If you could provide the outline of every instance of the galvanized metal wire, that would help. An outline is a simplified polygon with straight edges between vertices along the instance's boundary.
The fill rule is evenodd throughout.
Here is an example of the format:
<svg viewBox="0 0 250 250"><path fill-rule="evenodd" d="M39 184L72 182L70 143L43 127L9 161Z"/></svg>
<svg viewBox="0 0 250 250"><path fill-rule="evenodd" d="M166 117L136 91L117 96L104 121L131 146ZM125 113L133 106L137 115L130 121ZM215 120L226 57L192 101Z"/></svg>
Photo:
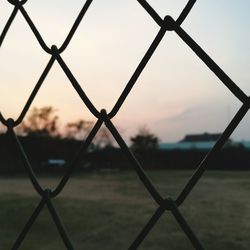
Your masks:
<svg viewBox="0 0 250 250"><path fill-rule="evenodd" d="M53 203L53 199L61 193L75 169L76 165L80 158L87 150L97 133L103 124L107 127L120 147L131 163L142 184L156 203L158 207L143 229L138 234L135 239L128 248L129 250L137 249L141 244L161 217L166 211L170 211L177 222L192 244L195 249L205 249L180 211L179 208L189 195L208 167L208 163L221 149L227 140L241 121L249 109L250 105L250 99L194 40L189 35L181 26L187 17L192 8L195 4L196 0L189 0L182 12L176 20L167 15L163 18L152 8L146 0L136 0L152 18L159 27L159 31L126 85L119 98L110 112L103 109L99 112L88 97L66 63L61 56L61 53L66 50L80 23L81 23L93 0L86 0L69 33L61 46L48 46L34 23L26 11L25 6L26 0L7 0L13 6L13 10L3 30L0 35L0 46L1 46L18 12L23 16L44 52L49 54L50 58L21 112L17 119L5 118L0 112L0 122L6 126L18 149L23 160L25 169L34 188L39 195L41 200L23 228L13 245L11 249L15 250L19 249L28 232L45 206L47 206L49 212L67 249L74 249L73 244L67 232ZM128 95L147 64L167 32L175 32L207 66L221 81L243 104L236 114L214 146L197 167L195 171L179 195L175 198L167 197L163 197L144 171L143 167L133 154L112 122L112 118L116 116ZM54 190L43 188L40 184L33 170L33 168L21 143L14 130L24 119L55 61L57 61L69 80L73 87L80 97L83 103L88 109L97 119L97 121L70 164L68 164L66 172Z"/></svg>

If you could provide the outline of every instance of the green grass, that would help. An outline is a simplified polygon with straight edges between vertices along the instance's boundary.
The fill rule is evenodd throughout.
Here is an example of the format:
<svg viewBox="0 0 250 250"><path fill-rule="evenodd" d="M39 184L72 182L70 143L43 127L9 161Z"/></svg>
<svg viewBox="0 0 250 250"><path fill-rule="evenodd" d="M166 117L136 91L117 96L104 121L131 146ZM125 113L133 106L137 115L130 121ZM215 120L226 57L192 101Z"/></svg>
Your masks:
<svg viewBox="0 0 250 250"><path fill-rule="evenodd" d="M111 250L127 249L153 213L157 207L152 199L140 182L134 172L114 172L83 174L79 176L73 176L61 194L53 202L66 228L75 248L80 250L85 249L92 250L96 249ZM209 171L204 176L187 199L180 208L184 216L206 249L249 249L250 243L250 203L249 199L250 189L250 172L236 172ZM0 179L0 250L9 250L27 220L39 202L39 197L26 177L5 178ZM170 213L166 212L147 237L139 249L149 250L178 249L193 249L191 244ZM45 207L28 234L20 248L26 250L38 250L43 249L50 250L65 249L61 239L46 207ZM151 171L147 173L160 192L164 197L170 196L175 198L181 190L192 172L188 171ZM58 182L59 178L46 176L39 179L44 187L54 188Z"/></svg>

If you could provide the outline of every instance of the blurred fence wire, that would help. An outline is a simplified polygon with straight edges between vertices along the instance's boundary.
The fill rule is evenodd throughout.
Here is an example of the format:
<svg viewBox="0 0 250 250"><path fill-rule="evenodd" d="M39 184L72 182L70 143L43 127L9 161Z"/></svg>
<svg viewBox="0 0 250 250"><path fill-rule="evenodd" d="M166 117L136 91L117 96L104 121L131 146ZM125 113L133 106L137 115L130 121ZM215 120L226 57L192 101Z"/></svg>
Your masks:
<svg viewBox="0 0 250 250"><path fill-rule="evenodd" d="M27 12L25 8L26 0L8 0L9 4L13 5L13 10L0 36L0 46L1 46L18 12L23 16L44 52L50 55L50 58L21 112L19 116L16 120L10 118L6 119L0 112L0 122L8 128L8 132L12 137L22 157L26 171L36 191L40 196L40 201L36 208L27 221L12 247L12 249L19 249L27 234L43 209L46 206L60 234L61 238L67 249L75 249L71 240L53 203L53 199L61 193L75 169L76 164L80 158L88 148L102 125L105 124L124 153L130 161L135 171L145 188L149 193L154 201L157 205L157 209L141 231L130 245L128 243L128 249L137 249L150 232L157 222L166 211L170 212L176 220L192 244L195 249L205 249L178 208L186 199L207 168L209 160L218 153L247 112L250 106L249 98L190 36L181 26L190 12L196 1L194 0L189 0L179 16L175 21L171 16L167 15L163 18L154 10L146 0L137 0L138 4L148 13L159 27L158 32L121 94L117 101L109 113L104 109L98 111L86 94L60 54L66 50L80 23L81 23L93 0L86 0L69 33L60 47L55 45L48 47L39 31ZM166 197L162 196L144 171L142 166L133 154L112 122L112 118L114 118L123 104L137 80L167 32L174 32L179 36L221 81L242 103L242 105L236 114L214 146L197 167L195 171L181 192L176 198ZM27 155L14 130L24 119L29 109L39 90L51 69L55 61L57 61L69 80L73 87L89 110L97 119L95 124L80 149L67 167L67 171L54 190L43 188L37 179Z"/></svg>

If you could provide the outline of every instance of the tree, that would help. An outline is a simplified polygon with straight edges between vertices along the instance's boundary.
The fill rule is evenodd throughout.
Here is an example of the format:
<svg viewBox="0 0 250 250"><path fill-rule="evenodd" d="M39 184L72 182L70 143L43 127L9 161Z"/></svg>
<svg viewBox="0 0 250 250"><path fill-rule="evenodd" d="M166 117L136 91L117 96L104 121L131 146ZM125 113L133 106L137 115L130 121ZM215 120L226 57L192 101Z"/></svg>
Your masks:
<svg viewBox="0 0 250 250"><path fill-rule="evenodd" d="M68 123L66 126L65 136L68 138L74 139L78 139L79 140L84 138L90 132L92 125L93 127L93 122L91 121L87 121L80 119L82 120L75 121L77 122Z"/></svg>
<svg viewBox="0 0 250 250"><path fill-rule="evenodd" d="M132 142L131 146L132 150L137 151L143 151L156 150L158 147L159 141L158 137L150 132L146 127L141 127L143 128L139 128L139 130L137 134L133 137L130 138L131 142Z"/></svg>
<svg viewBox="0 0 250 250"><path fill-rule="evenodd" d="M38 108L34 107L31 111L31 112L26 121L24 121L18 129L17 133L24 135L47 136L51 136L55 137L60 135L58 129L58 117L59 116L55 115L56 111L57 110L50 106L44 106L46 107Z"/></svg>
<svg viewBox="0 0 250 250"><path fill-rule="evenodd" d="M66 124L65 137L67 138L76 139L80 140L87 137L90 132L94 124L94 122L93 121L79 120L78 121ZM97 133L93 140L93 144L95 145L96 149L99 149L113 146L114 141L113 137L109 131L105 126L102 126Z"/></svg>

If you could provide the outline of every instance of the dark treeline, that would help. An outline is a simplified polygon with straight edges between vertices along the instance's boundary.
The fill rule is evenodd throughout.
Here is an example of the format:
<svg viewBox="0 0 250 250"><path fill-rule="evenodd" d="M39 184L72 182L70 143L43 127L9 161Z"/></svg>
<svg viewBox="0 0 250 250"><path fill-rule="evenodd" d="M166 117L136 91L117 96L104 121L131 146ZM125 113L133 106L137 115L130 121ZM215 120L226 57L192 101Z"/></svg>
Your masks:
<svg viewBox="0 0 250 250"><path fill-rule="evenodd" d="M64 159L67 163L79 147L81 143L79 141L72 139L65 139L49 137L23 136L17 136L32 166L36 170L47 170L49 165L48 164L48 159ZM18 172L23 172L25 169L24 163L19 148L13 138L7 134L2 134L0 137L0 172L11 172L13 171Z"/></svg>
<svg viewBox="0 0 250 250"><path fill-rule="evenodd" d="M93 125L93 121L80 120L73 122L67 124L63 133L60 133L58 123L59 117L55 114L57 110L49 106L40 108L33 108L30 114L27 118L16 130L21 146L25 152L29 161L36 172L43 171L64 171L72 161L84 142L82 138L86 137L89 133ZM141 127L137 134L130 138L131 144L130 149L145 169L193 169L197 167L205 156L207 152L196 149L184 150L159 150L159 138L152 133L145 127ZM114 146L114 139L106 127L101 127L92 143L88 148L87 152L81 153L79 159L75 165L76 169L80 171L104 169L129 169L133 168L133 163L129 162L127 157L122 150ZM218 169L237 170L250 169L250 151L240 145L232 147L229 143L221 152L208 161L209 169ZM19 173L25 171L25 167L20 150L14 138L8 133L0 132L0 173Z"/></svg>
<svg viewBox="0 0 250 250"><path fill-rule="evenodd" d="M154 169L193 169L197 167L202 161L207 154L207 151L191 150L174 150L170 151L158 150L153 152L149 152L146 154L138 154L138 158L143 165L147 168ZM217 154L210 159L207 163L209 169L232 170L250 170L250 151L243 148L228 147L222 150Z"/></svg>
<svg viewBox="0 0 250 250"><path fill-rule="evenodd" d="M19 136L19 139L35 171L64 171L67 166L72 160L80 148L83 142L79 140L66 138L39 136ZM174 150L144 149L138 150L138 149L133 152L139 161L145 169L192 169L196 168L208 152L196 150ZM125 154L121 149L110 146L102 148L97 148L92 144L86 153L82 154L76 166L76 170L83 171L87 171L102 169L132 169L133 165L128 159ZM224 149L208 162L210 169L237 170L250 170L250 151L243 147L231 148L229 147ZM3 133L0 137L0 173L7 173L15 172L16 173L25 172L25 167L19 150L15 142L11 136ZM65 164L57 164L57 160L65 161ZM50 160L56 160L55 163L50 163Z"/></svg>

